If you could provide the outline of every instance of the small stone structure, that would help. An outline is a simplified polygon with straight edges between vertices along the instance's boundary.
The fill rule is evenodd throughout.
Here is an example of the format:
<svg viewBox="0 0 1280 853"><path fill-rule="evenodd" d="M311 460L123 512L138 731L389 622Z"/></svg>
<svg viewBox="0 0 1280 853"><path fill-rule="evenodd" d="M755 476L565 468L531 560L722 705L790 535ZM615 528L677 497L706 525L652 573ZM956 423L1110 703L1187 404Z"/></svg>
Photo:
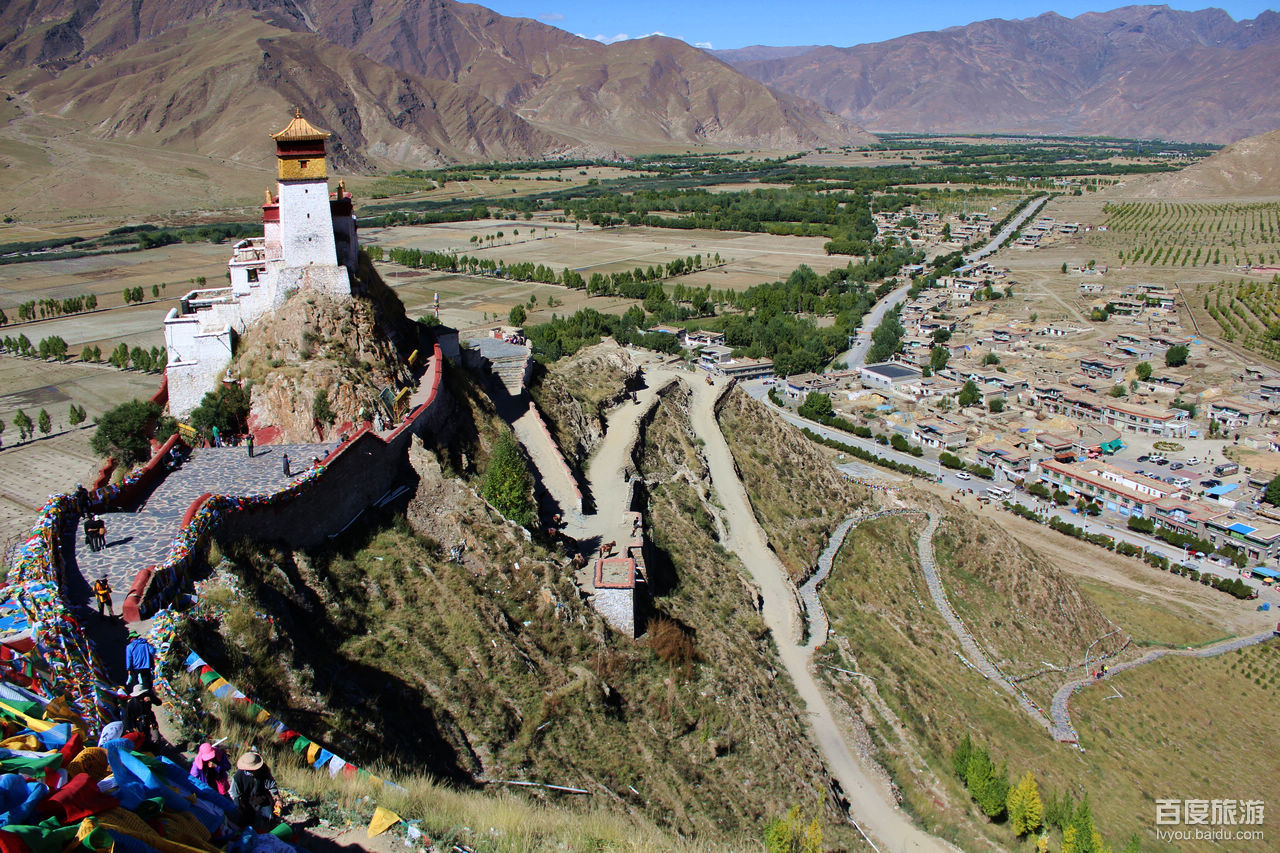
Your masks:
<svg viewBox="0 0 1280 853"><path fill-rule="evenodd" d="M643 633L642 605L647 594L647 583L645 571L645 545L641 514L630 510L625 514L633 531L618 555L604 554L595 560L592 569L593 588L592 605L613 628L633 639Z"/></svg>
<svg viewBox="0 0 1280 853"><path fill-rule="evenodd" d="M341 298L350 296L358 259L357 226L350 195L341 181L335 194L329 192L326 159L326 142L330 136L297 114L287 127L272 136L277 146L278 183L275 197L269 191L262 207L263 237L243 239L235 245L228 266L230 287L193 290L184 296L179 307L170 311L164 322L170 412L177 417L186 417L221 379L231 361L235 338L257 319L280 305L294 292L309 290Z"/></svg>

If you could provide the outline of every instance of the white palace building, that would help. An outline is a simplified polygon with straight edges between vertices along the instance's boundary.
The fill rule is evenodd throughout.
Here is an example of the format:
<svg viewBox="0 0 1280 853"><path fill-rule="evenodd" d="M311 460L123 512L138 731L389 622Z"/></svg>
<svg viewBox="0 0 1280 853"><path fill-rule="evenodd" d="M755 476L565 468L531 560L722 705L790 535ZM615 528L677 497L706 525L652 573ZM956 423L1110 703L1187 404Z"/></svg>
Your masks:
<svg viewBox="0 0 1280 853"><path fill-rule="evenodd" d="M282 304L289 296L304 289L339 297L350 296L358 259L357 226L350 195L340 181L336 194L329 192L325 145L331 134L316 128L297 112L286 128L272 135L277 147L278 183L275 197L268 192L262 215L264 237L238 241L228 265L230 285L224 288L192 290L182 298L180 307L171 310L164 320L170 414L182 419L198 406L204 394L214 389L231 363L235 338L260 317Z"/></svg>

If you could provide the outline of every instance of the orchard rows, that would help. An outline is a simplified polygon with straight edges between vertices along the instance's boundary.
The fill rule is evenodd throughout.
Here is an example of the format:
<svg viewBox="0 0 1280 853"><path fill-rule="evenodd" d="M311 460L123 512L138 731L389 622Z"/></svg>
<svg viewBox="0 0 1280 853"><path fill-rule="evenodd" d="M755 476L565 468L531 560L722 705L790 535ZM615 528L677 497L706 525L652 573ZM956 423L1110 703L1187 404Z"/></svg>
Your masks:
<svg viewBox="0 0 1280 853"><path fill-rule="evenodd" d="M1223 338L1274 359L1280 359L1280 275L1267 282L1249 282L1242 279L1234 281L1226 280L1214 284L1197 286L1197 294L1202 300L1203 307L1218 324Z"/></svg>
<svg viewBox="0 0 1280 853"><path fill-rule="evenodd" d="M1093 242L1113 245L1118 249L1120 262L1130 265L1195 267L1280 264L1280 203L1229 204L1152 202L1105 204L1103 210L1107 216L1105 236L1095 235Z"/></svg>

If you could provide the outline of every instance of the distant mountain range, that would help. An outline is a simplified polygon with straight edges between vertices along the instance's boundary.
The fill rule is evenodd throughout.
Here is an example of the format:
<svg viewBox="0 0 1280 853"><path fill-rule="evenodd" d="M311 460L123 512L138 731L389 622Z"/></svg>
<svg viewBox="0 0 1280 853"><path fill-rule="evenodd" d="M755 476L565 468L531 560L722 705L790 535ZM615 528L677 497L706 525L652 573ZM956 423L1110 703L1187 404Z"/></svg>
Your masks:
<svg viewBox="0 0 1280 853"><path fill-rule="evenodd" d="M282 125L293 106L335 133L332 149L338 170L437 166L452 162L634 153L699 145L776 150L864 144L875 140L867 131L1079 133L1227 142L1280 127L1280 14L1271 11L1238 23L1223 11L1180 12L1150 5L1066 18L1051 13L1020 22L996 20L854 47L752 47L712 53L660 36L605 45L541 23L450 0L9 0L0 11L0 210L23 208L37 192L50 209L74 211L84 197L102 209L126 209L144 198L150 208L199 210L259 179L271 158L264 134Z"/></svg>
<svg viewBox="0 0 1280 853"><path fill-rule="evenodd" d="M528 19L508 18L476 5L440 0L14 0L0 8L0 85L27 116L58 115L95 139L168 146L233 160L264 161L270 152L257 133L281 125L293 105L335 133L335 160L341 168L362 169L375 164L429 166L460 160L529 158L569 153L600 154L693 144L759 148L792 148L859 143L873 139L850 122L799 98L774 91L712 56L675 39L654 37L607 46Z"/></svg>
<svg viewBox="0 0 1280 853"><path fill-rule="evenodd" d="M873 131L1067 133L1226 143L1280 127L1280 14L1268 10L1252 20L1237 22L1219 8L1186 13L1163 6L1132 6L1068 19L1051 12L1026 20L994 20L851 47L815 47L796 54L760 46L717 54L759 81L820 104Z"/></svg>

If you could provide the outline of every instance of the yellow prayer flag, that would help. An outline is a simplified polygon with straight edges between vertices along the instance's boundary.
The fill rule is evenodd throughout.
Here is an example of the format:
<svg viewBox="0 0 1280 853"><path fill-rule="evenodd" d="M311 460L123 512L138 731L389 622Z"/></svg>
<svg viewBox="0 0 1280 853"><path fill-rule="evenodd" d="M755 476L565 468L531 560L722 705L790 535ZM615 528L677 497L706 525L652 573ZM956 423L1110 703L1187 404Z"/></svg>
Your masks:
<svg viewBox="0 0 1280 853"><path fill-rule="evenodd" d="M375 810L367 830L367 837L372 838L383 833L392 826L401 821L401 817L394 812L379 806Z"/></svg>

